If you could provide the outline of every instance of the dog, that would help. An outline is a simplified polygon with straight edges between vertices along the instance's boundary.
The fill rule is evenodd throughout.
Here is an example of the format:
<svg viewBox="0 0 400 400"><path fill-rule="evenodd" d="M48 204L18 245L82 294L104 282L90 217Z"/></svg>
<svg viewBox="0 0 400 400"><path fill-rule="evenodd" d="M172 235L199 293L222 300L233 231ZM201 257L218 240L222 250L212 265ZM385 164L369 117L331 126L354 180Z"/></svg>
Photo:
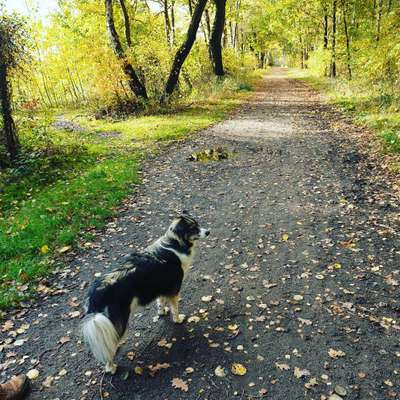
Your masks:
<svg viewBox="0 0 400 400"><path fill-rule="evenodd" d="M169 305L173 321L181 324L183 320L178 308L179 294L184 276L191 265L193 259L197 240L208 236L210 231L200 227L196 220L184 213L173 220L165 234L149 246L142 252L132 252L123 258L123 266L114 270L95 281L89 291L86 306L86 313L82 326L82 332L84 340L97 360L105 365L105 371L114 374L117 368L114 358L119 346L125 341L128 322L131 313L137 312L139 308L147 305L157 299L159 316L168 313L167 304Z"/></svg>

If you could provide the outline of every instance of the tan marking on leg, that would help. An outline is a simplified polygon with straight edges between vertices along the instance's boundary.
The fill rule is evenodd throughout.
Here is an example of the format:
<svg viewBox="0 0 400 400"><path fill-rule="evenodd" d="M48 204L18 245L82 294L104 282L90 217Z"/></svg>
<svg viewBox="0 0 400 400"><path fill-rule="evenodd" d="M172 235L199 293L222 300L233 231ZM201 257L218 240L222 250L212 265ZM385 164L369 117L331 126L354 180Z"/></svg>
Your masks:
<svg viewBox="0 0 400 400"><path fill-rule="evenodd" d="M166 307L166 298L162 296L160 296L157 300L158 311L158 315L161 316L165 315L169 312L168 311Z"/></svg>
<svg viewBox="0 0 400 400"><path fill-rule="evenodd" d="M170 306L171 310L172 318L175 323L182 323L184 320L184 315L180 315L179 312L179 294L177 295L168 297L168 299Z"/></svg>

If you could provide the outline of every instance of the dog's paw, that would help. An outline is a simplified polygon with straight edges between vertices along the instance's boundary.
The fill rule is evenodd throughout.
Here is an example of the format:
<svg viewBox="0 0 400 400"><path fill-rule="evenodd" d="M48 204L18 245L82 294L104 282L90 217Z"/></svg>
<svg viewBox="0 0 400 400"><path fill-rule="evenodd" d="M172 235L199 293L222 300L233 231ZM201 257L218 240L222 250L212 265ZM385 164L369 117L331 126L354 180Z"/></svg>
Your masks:
<svg viewBox="0 0 400 400"><path fill-rule="evenodd" d="M111 373L113 376L116 372L117 368L117 364L113 363L109 363L107 364L106 364L105 368L105 372L107 373Z"/></svg>
<svg viewBox="0 0 400 400"><path fill-rule="evenodd" d="M182 324L185 320L186 316L183 314L177 314L179 315L174 315L173 318L173 322L177 324Z"/></svg>
<svg viewBox="0 0 400 400"><path fill-rule="evenodd" d="M169 310L168 309L167 307L158 307L158 314L159 316L163 316L167 315Z"/></svg>

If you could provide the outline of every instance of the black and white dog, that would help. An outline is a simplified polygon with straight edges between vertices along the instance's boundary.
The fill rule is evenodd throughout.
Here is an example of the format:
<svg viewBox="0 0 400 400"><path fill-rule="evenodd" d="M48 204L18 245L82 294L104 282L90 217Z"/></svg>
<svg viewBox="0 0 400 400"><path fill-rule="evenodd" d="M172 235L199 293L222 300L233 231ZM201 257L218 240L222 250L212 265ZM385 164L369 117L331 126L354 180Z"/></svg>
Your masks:
<svg viewBox="0 0 400 400"><path fill-rule="evenodd" d="M166 315L168 302L174 323L182 323L183 319L178 310L179 293L184 275L192 263L196 241L209 235L209 231L200 227L194 219L185 214L175 219L170 226L165 234L145 249L143 253L134 252L124 257L124 265L96 280L89 291L87 302L87 314L84 319L82 329L83 337L97 360L105 365L106 372L115 373L117 367L113 360L118 348L124 342L130 313L135 313L140 306L144 306L158 298L158 315Z"/></svg>

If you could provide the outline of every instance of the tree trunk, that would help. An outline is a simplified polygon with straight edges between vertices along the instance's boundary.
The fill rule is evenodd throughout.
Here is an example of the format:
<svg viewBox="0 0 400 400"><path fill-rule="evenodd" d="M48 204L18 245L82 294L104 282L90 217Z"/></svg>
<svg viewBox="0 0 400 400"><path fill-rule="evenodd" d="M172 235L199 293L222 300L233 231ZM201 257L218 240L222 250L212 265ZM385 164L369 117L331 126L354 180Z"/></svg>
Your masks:
<svg viewBox="0 0 400 400"><path fill-rule="evenodd" d="M188 0L189 12L190 16L194 15L193 14L193 7L192 0Z"/></svg>
<svg viewBox="0 0 400 400"><path fill-rule="evenodd" d="M129 15L124 0L119 0L120 2L121 7L123 15L124 21L125 31L125 35L128 48L129 47L131 47L131 31L130 26Z"/></svg>
<svg viewBox="0 0 400 400"><path fill-rule="evenodd" d="M328 17L327 12L328 11L324 10L324 49L327 49L328 47Z"/></svg>
<svg viewBox="0 0 400 400"><path fill-rule="evenodd" d="M214 0L216 7L216 9L209 46L210 46L210 50L211 58L215 75L221 77L225 74L223 66L222 51L222 37L224 30L225 25L226 5L226 0Z"/></svg>
<svg viewBox="0 0 400 400"><path fill-rule="evenodd" d="M347 15L347 8L344 0L341 1L342 5L343 21L346 41L346 45L347 61L348 77L350 81L352 78L351 60L350 39L348 29L347 18L346 13Z"/></svg>
<svg viewBox="0 0 400 400"><path fill-rule="evenodd" d="M337 0L333 0L332 5L332 39L331 60L331 67L330 76L332 77L336 77L336 18L337 4Z"/></svg>
<svg viewBox="0 0 400 400"><path fill-rule="evenodd" d="M204 15L205 17L205 24L207 33L207 37L210 38L211 36L211 25L209 11L208 9L205 9Z"/></svg>
<svg viewBox="0 0 400 400"><path fill-rule="evenodd" d="M129 62L123 49L117 32L115 26L114 22L113 13L112 0L105 0L106 18L107 23L107 27L109 34L110 38L111 46L116 56L122 63L123 70L128 79L128 83L130 88L134 94L138 97L146 100L148 99L147 92L145 87L139 79L133 67Z"/></svg>
<svg viewBox="0 0 400 400"><path fill-rule="evenodd" d="M8 82L7 70L7 66L3 63L0 67L0 92L1 110L3 121L3 129L4 143L6 150L9 155L10 160L14 160L18 154L20 148L20 144L17 136L16 127L12 116L11 95L11 89Z"/></svg>
<svg viewBox="0 0 400 400"><path fill-rule="evenodd" d="M164 9L163 9L165 24L165 30L167 43L170 48L172 44L171 35L171 28L169 16L168 7L168 0L164 0L163 3L163 5Z"/></svg>
<svg viewBox="0 0 400 400"><path fill-rule="evenodd" d="M170 72L161 101L162 103L166 102L176 87L181 69L195 41L197 32L207 1L208 0L198 0L195 8L193 12L192 18L187 32L186 39L177 51Z"/></svg>
<svg viewBox="0 0 400 400"><path fill-rule="evenodd" d="M376 20L376 40L378 43L380 39L381 23L383 8L383 0L379 0L378 6L378 10Z"/></svg>
<svg viewBox="0 0 400 400"><path fill-rule="evenodd" d="M176 32L175 27L175 0L172 0L171 5L171 31L172 37L171 35L172 45L175 45Z"/></svg>

